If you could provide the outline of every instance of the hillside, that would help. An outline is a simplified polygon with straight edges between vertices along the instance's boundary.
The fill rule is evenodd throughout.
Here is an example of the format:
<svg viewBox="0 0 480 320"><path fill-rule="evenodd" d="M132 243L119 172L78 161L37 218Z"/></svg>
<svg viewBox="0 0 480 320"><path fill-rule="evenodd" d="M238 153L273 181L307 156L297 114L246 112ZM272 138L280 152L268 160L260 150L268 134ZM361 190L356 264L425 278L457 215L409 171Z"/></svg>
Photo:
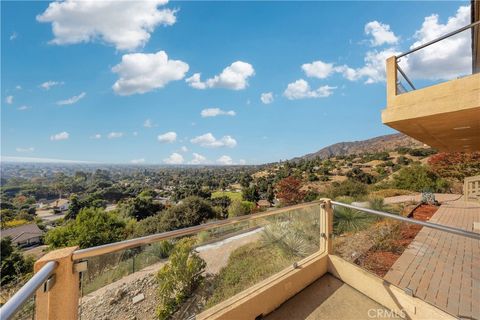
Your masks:
<svg viewBox="0 0 480 320"><path fill-rule="evenodd" d="M303 159L314 159L318 157L321 159L325 159L334 156L342 156L354 154L379 152L393 150L399 147L409 147L411 148L424 146L424 144L416 140L401 133L395 134L385 135L361 141L347 142L340 142L323 148L316 152L292 159L293 161Z"/></svg>

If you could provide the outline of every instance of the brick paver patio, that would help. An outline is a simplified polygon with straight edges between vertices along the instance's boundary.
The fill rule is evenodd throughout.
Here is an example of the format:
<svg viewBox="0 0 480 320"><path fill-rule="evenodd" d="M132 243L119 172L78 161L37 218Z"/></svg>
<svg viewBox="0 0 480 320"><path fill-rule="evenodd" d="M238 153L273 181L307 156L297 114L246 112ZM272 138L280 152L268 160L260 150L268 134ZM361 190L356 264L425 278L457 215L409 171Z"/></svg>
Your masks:
<svg viewBox="0 0 480 320"><path fill-rule="evenodd" d="M385 277L386 280L402 288L411 290L415 296L426 301L455 316L467 319L480 319L480 241L423 227L414 240L395 263ZM441 224L459 228L470 231L480 232L474 229L474 222L480 222L480 203L468 202L462 200L443 203L430 221Z"/></svg>

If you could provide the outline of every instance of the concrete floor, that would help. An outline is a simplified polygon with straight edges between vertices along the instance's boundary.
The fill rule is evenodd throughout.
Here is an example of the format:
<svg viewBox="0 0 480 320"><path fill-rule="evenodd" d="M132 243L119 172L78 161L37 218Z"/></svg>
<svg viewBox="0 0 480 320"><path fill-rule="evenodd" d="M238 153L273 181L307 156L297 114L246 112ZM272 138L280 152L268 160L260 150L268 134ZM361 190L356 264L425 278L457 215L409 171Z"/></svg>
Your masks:
<svg viewBox="0 0 480 320"><path fill-rule="evenodd" d="M391 319L392 315L388 316L388 311L382 306L351 287L330 275L326 274L292 298L287 301L276 310L264 318L268 320L298 320L302 319L315 320L347 320L376 319Z"/></svg>

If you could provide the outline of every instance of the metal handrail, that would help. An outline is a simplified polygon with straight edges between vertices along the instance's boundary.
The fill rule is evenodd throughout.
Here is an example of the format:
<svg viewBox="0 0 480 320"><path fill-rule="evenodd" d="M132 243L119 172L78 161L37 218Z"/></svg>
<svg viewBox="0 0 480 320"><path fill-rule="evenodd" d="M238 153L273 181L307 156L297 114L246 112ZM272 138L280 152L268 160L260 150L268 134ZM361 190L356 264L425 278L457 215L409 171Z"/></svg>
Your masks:
<svg viewBox="0 0 480 320"><path fill-rule="evenodd" d="M41 287L54 271L58 264L58 262L54 261L50 261L45 264L35 275L12 296L0 309L0 319L5 320L11 319L20 309L27 301L30 298L34 295L37 289Z"/></svg>
<svg viewBox="0 0 480 320"><path fill-rule="evenodd" d="M73 253L73 260L76 261L123 250L137 247L182 236L191 235L203 231L230 225L244 221L249 221L258 219L297 209L302 209L316 205L320 205L324 201L315 201L308 203L272 210L266 212L255 214L214 221L207 223L191 227L165 232L142 237L103 245L89 248L77 250Z"/></svg>
<svg viewBox="0 0 480 320"><path fill-rule="evenodd" d="M480 233L471 232L461 229L439 224L412 219L397 215L381 211L365 208L360 207L335 201L331 201L332 204L372 214L385 217L390 218L404 222L415 224L434 229L458 235L478 240L480 240Z"/></svg>
<svg viewBox="0 0 480 320"><path fill-rule="evenodd" d="M440 41L457 34L461 32L476 26L476 25L480 25L480 20L479 20L454 31L451 32L440 37L423 44L410 50L406 52L396 56L397 59L407 55L424 48L433 44Z"/></svg>

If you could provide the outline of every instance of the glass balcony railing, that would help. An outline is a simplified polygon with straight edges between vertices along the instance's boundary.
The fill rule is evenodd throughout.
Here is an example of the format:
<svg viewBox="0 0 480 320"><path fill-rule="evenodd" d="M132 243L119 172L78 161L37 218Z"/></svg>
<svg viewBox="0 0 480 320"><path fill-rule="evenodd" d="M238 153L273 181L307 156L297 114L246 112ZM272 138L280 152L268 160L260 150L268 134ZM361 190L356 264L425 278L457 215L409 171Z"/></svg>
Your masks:
<svg viewBox="0 0 480 320"><path fill-rule="evenodd" d="M326 272L328 254L334 254L353 263L416 296L454 315L473 314L474 290L469 286L476 275L480 255L478 251L480 236L461 223L467 223L467 216L458 216L459 225L450 221L446 225L441 219L432 223L427 215L411 218L383 211L397 209L375 205L377 210L326 200L229 219L215 221L202 225L80 250L66 248L52 252L51 258L43 260L33 278L1 308L2 319L11 319L24 308L34 311L27 305L36 290L35 319L135 319L171 318L180 319L201 318L229 308L258 291L271 290L270 284L304 272L312 275L295 289L291 289L287 299ZM447 204L451 210L468 210L468 202ZM270 312L285 300L278 300L263 312ZM289 286L299 284L295 281L286 280ZM460 303L457 296L472 302ZM319 261L320 264L308 265L309 261Z"/></svg>
<svg viewBox="0 0 480 320"><path fill-rule="evenodd" d="M248 288L306 257L320 250L320 208L319 203L305 206L260 214L223 225L211 224L184 235L173 236L144 245L131 246L127 249L99 254L88 254L88 249L80 252L82 256L90 255L80 260L88 262L87 270L81 273L79 315L81 319L96 319L105 317L126 318L133 316L139 319L149 318L156 313L183 319L192 317ZM192 252L187 260L184 252Z"/></svg>
<svg viewBox="0 0 480 320"><path fill-rule="evenodd" d="M407 210L401 205L385 205L377 201L368 206L382 208L378 211L334 202L333 243L333 254L358 266L382 279L387 283L400 288L409 295L417 298L457 318L479 319L480 313L475 303L479 297L477 283L480 258L480 233L474 232L473 227L476 213L480 208L462 199L442 204L440 207L427 203L414 206L406 206ZM387 214L383 211L397 212L394 214Z"/></svg>
<svg viewBox="0 0 480 320"><path fill-rule="evenodd" d="M76 251L70 252L74 273L72 282L78 281L78 286L73 286L70 291L78 290L78 310L71 311L81 319L117 318L124 319L135 317L139 319L174 316L181 319L192 317L213 306L260 282L311 255L326 251L327 246L321 235L327 233L325 226L325 214L320 201L251 215L216 221L202 225ZM2 318L9 319L21 306L9 304L2 308ZM45 282L45 276L38 279L38 272L32 280ZM30 294L39 287L30 286Z"/></svg>
<svg viewBox="0 0 480 320"><path fill-rule="evenodd" d="M477 73L480 68L480 57L473 54L472 39L478 38L478 32L480 32L480 20L459 29L427 42L419 44L408 51L396 56L396 93L397 95L423 88L447 81L462 78ZM476 46L480 45L475 42Z"/></svg>

